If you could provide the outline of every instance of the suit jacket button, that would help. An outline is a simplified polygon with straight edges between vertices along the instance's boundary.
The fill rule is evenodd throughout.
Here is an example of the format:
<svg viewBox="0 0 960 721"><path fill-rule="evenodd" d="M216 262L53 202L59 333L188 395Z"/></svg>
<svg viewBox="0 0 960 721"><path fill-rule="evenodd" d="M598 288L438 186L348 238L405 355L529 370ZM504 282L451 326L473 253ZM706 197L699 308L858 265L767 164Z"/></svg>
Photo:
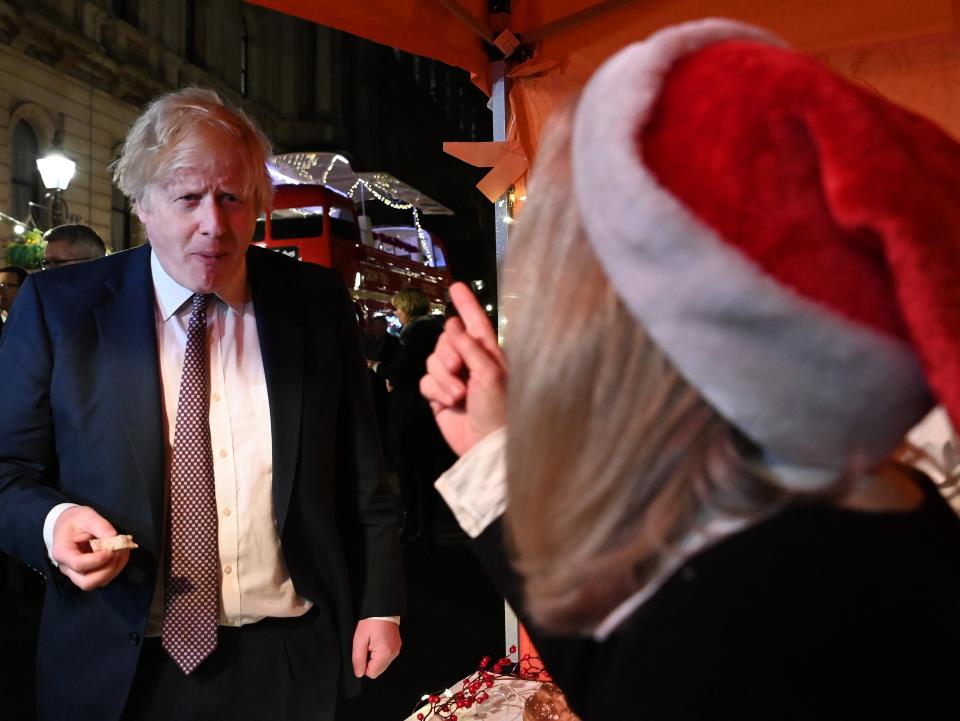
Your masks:
<svg viewBox="0 0 960 721"><path fill-rule="evenodd" d="M128 637L129 644L133 646L136 646L140 644L140 635L134 632L131 632Z"/></svg>

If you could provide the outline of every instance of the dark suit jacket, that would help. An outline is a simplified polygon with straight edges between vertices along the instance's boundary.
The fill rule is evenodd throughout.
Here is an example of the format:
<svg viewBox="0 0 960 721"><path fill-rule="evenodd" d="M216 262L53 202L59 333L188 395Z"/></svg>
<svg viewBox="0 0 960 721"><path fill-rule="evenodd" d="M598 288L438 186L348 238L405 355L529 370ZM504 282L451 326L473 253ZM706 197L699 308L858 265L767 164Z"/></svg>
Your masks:
<svg viewBox="0 0 960 721"><path fill-rule="evenodd" d="M119 716L136 667L159 566L164 523L164 438L149 247L142 247L97 261L33 275L25 284L0 346L0 390L8 415L0 430L0 548L46 573L49 580L41 629L38 664L41 718L105 721ZM344 662L341 683L346 694L359 690L349 663L353 629L357 618L401 614L403 602L394 499L386 487L356 320L345 288L333 271L252 247L248 253L248 267L270 404L273 445L273 494L275 518L289 572L299 594L329 609L340 636ZM53 506L65 500L91 506L141 545L122 574L105 588L83 593L49 564L42 538L43 521Z"/></svg>

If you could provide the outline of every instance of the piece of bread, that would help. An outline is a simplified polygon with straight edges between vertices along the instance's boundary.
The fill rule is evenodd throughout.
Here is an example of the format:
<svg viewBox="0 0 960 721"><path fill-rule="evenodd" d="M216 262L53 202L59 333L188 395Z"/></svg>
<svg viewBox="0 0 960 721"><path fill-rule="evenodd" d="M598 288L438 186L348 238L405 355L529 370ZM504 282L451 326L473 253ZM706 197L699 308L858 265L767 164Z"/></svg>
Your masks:
<svg viewBox="0 0 960 721"><path fill-rule="evenodd" d="M544 683L538 691L525 702L523 714L523 721L580 721L579 717L569 708L566 698L556 685L549 683Z"/></svg>
<svg viewBox="0 0 960 721"><path fill-rule="evenodd" d="M94 552L106 550L115 551L139 548L138 544L133 541L132 535L125 535L121 534L110 538L92 539L90 541L91 548Z"/></svg>

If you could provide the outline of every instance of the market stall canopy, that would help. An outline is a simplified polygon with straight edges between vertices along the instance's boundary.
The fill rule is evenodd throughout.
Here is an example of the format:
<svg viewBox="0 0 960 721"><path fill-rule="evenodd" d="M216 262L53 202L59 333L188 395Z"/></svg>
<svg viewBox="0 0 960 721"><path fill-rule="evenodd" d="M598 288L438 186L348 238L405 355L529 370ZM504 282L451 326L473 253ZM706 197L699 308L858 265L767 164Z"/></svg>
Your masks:
<svg viewBox="0 0 960 721"><path fill-rule="evenodd" d="M361 200L361 193L365 192L395 208L402 209L415 208L424 215L453 215L453 211L390 174L385 172L357 172L353 170L347 158L340 154L325 152L302 152L276 155L271 158L270 165L271 174L276 181L293 184L307 183L325 185L357 201Z"/></svg>
<svg viewBox="0 0 960 721"><path fill-rule="evenodd" d="M509 101L511 120L507 141L492 154L489 147L475 153L459 144L449 149L457 156L494 155L501 168L483 190L493 198L524 172L546 117L585 81L594 68L616 50L666 25L707 16L724 16L755 23L785 38L795 47L817 57L843 75L939 123L955 137L960 137L960 45L957 41L958 17L952 0L721 0L512 0L365 0L361 3L344 3L331 0L248 0L253 3L307 19L410 52L434 58L470 71L479 85L490 91L490 46L504 29L512 32L526 48L526 60L510 64L509 75L513 81ZM488 13L490 5L510 7L509 13Z"/></svg>

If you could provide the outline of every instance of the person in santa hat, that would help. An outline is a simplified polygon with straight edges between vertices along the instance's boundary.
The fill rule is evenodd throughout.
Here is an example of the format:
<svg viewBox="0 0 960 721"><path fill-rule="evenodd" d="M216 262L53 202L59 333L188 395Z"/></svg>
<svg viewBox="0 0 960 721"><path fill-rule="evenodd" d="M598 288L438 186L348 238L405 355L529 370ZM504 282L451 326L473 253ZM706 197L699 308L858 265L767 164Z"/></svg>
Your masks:
<svg viewBox="0 0 960 721"><path fill-rule="evenodd" d="M889 460L905 434L938 399L957 422L960 410L960 146L929 122L845 81L759 29L730 21L706 20L669 28L624 49L597 70L574 105L554 119L544 137L505 269L506 356L466 286L450 289L463 319L450 319L420 385L448 442L463 457L436 485L531 633L550 671L583 719L941 719L960 714L954 688L960 673L960 521L925 476Z"/></svg>

